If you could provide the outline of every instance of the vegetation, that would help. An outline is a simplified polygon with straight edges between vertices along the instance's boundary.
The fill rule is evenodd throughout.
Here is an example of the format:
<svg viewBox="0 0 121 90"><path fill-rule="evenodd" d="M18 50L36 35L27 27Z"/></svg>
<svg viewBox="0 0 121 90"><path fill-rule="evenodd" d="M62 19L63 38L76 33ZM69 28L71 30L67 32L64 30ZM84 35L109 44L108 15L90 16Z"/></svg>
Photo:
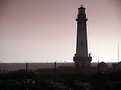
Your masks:
<svg viewBox="0 0 121 90"><path fill-rule="evenodd" d="M55 74L54 71L54 70L30 71L21 70L12 72L5 73L1 73L0 76L0 90L121 90L121 72L117 72L103 73L97 73L89 75L90 74L84 74L77 72L79 73L59 73L58 70Z"/></svg>

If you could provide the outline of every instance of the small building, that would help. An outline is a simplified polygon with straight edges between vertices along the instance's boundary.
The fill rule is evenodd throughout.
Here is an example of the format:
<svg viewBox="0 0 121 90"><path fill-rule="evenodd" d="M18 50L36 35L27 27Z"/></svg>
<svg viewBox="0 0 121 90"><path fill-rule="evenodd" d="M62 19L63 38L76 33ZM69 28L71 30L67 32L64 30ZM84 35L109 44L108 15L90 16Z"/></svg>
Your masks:
<svg viewBox="0 0 121 90"><path fill-rule="evenodd" d="M98 71L104 72L107 71L108 67L108 64L104 62L100 62L97 66L98 67Z"/></svg>
<svg viewBox="0 0 121 90"><path fill-rule="evenodd" d="M119 63L113 63L112 66L115 72L116 71L120 71L121 69L121 62L117 62Z"/></svg>
<svg viewBox="0 0 121 90"><path fill-rule="evenodd" d="M121 62L120 62L118 63L117 64L117 68L121 69Z"/></svg>

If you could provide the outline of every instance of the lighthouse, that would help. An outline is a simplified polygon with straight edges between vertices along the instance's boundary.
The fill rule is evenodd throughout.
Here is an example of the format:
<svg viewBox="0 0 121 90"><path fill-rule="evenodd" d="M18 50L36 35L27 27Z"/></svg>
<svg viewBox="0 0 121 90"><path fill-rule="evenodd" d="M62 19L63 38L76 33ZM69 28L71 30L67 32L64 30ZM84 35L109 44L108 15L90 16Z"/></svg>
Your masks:
<svg viewBox="0 0 121 90"><path fill-rule="evenodd" d="M77 21L77 38L76 49L76 53L74 57L73 58L73 59L75 63L76 68L77 66L80 67L90 67L92 58L91 59L90 53L88 56L88 50L87 35L87 23L86 25L87 20L85 10L85 8L81 5L80 9L79 7L78 9L78 13L76 21Z"/></svg>

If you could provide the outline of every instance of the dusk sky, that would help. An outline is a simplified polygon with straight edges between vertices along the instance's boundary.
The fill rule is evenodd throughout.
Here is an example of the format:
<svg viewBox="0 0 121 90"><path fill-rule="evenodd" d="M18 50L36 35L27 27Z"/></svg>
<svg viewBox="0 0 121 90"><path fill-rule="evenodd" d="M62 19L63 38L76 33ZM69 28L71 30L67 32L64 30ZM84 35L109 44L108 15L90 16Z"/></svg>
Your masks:
<svg viewBox="0 0 121 90"><path fill-rule="evenodd" d="M7 62L55 62L53 61L62 62L71 62L73 61L73 57L76 51L76 41L77 23L75 20L77 16L78 10L78 8L82 5L86 8L86 12L88 20L87 24L88 44L88 52L91 53L93 63L94 62L102 61L109 62L116 62L118 57L118 43L120 47L120 61L121 59L121 0L0 0L0 61Z"/></svg>

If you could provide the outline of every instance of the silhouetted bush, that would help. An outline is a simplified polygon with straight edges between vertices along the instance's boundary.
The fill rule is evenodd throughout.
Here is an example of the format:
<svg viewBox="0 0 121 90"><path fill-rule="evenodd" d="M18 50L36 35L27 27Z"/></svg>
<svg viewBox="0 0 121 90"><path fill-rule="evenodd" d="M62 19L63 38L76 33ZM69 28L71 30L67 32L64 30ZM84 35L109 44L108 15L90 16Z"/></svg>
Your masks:
<svg viewBox="0 0 121 90"><path fill-rule="evenodd" d="M35 72L30 71L21 70L12 72L5 73L1 73L0 76L0 90L26 90L27 87L28 89L29 90L70 90L68 89L75 90L121 90L121 72L103 73L97 73L89 75L88 74L84 74L77 72L79 73L67 73L65 72L61 73L57 73L55 76L54 72L52 73L48 73L46 72L50 70L48 70L44 72L38 71L40 72L34 71Z"/></svg>

